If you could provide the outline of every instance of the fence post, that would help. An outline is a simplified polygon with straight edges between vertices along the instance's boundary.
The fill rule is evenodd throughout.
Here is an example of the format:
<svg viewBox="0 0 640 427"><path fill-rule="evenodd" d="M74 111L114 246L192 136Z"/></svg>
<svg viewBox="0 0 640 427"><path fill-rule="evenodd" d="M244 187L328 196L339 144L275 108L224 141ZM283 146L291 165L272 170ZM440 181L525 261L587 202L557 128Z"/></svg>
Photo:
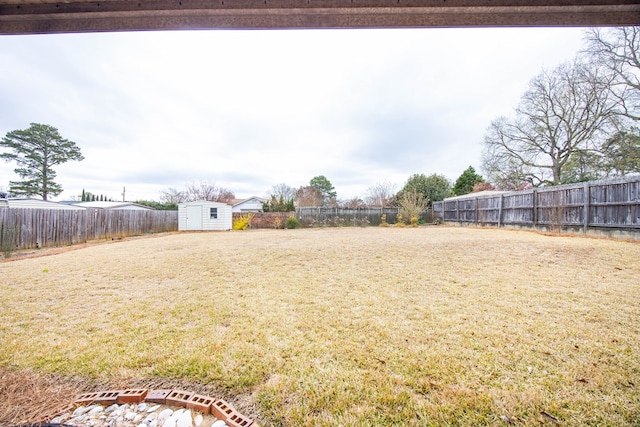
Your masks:
<svg viewBox="0 0 640 427"><path fill-rule="evenodd" d="M478 210L479 199L477 196L475 199L475 223L478 224L479 222L479 208Z"/></svg>
<svg viewBox="0 0 640 427"><path fill-rule="evenodd" d="M588 228L589 222L590 200L590 187L588 182L584 182L583 199L583 204L584 202L583 211L583 231L586 235Z"/></svg>
<svg viewBox="0 0 640 427"><path fill-rule="evenodd" d="M500 194L500 200L498 216L498 228L501 227L502 221L502 215L503 205L504 195L502 194Z"/></svg>
<svg viewBox="0 0 640 427"><path fill-rule="evenodd" d="M536 188L534 188L532 193L533 199L533 223L534 229L537 225L538 219L538 193Z"/></svg>
<svg viewBox="0 0 640 427"><path fill-rule="evenodd" d="M456 202L456 222L460 222L459 219L459 199L457 199Z"/></svg>

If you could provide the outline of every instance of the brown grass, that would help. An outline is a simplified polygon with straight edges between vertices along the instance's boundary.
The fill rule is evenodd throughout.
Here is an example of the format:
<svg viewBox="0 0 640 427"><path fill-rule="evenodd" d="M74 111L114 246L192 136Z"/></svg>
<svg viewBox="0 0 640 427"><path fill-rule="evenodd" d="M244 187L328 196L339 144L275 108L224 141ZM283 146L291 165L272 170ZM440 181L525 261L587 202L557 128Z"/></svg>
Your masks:
<svg viewBox="0 0 640 427"><path fill-rule="evenodd" d="M235 404L240 411L264 425L490 425L509 423L536 425L557 418L562 425L640 425L640 244L607 240L545 236L529 232L499 230L431 227L427 228L355 228L178 234L88 247L81 250L0 264L0 366L6 371L85 378L92 383L185 382L199 384Z"/></svg>

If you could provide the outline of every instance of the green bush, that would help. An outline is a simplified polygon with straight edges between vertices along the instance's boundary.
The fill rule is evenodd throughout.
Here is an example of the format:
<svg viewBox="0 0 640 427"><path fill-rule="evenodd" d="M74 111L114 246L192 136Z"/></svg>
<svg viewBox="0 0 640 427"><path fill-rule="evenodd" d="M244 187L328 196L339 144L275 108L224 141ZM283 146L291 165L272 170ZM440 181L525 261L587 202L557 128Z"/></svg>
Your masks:
<svg viewBox="0 0 640 427"><path fill-rule="evenodd" d="M286 228L289 229L293 229L301 227L301 225L297 218L293 216L291 216L287 218L286 223Z"/></svg>

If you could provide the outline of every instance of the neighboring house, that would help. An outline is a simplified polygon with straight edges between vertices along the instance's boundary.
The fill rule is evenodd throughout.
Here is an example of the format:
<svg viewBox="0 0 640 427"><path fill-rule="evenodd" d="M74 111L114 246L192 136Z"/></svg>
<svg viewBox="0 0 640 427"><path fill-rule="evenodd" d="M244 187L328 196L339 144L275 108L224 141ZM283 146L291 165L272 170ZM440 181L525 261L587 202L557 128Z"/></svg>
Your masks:
<svg viewBox="0 0 640 427"><path fill-rule="evenodd" d="M236 213L245 212L262 212L262 204L268 200L255 196L249 198L245 199L235 199L230 202L232 206L232 212Z"/></svg>
<svg viewBox="0 0 640 427"><path fill-rule="evenodd" d="M232 226L232 206L226 203L205 201L195 201L193 202L182 203L178 205L178 227L179 231L214 230L231 230Z"/></svg>
<svg viewBox="0 0 640 427"><path fill-rule="evenodd" d="M153 208L146 206L141 205L131 202L124 202L102 201L92 201L90 202L79 202L74 204L74 206L79 206L85 208L103 209L116 210L154 210Z"/></svg>
<svg viewBox="0 0 640 427"><path fill-rule="evenodd" d="M24 208L31 209L43 209L66 210L84 210L85 208L78 206L69 205L55 202L38 199L24 198L10 198L6 199L0 199L0 208L9 208L20 209Z"/></svg>

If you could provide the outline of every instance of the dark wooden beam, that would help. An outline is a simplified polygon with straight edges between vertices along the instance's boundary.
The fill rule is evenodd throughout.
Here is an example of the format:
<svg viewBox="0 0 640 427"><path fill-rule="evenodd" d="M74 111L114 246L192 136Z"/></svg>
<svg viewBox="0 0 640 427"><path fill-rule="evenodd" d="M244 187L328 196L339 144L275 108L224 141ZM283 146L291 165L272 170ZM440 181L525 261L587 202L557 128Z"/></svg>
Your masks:
<svg viewBox="0 0 640 427"><path fill-rule="evenodd" d="M49 0L0 0L0 34L23 34L150 30L219 29L273 29L458 27L549 26L617 26L640 25L640 2L636 0L366 0L98 0L91 1L65 0L57 2Z"/></svg>

